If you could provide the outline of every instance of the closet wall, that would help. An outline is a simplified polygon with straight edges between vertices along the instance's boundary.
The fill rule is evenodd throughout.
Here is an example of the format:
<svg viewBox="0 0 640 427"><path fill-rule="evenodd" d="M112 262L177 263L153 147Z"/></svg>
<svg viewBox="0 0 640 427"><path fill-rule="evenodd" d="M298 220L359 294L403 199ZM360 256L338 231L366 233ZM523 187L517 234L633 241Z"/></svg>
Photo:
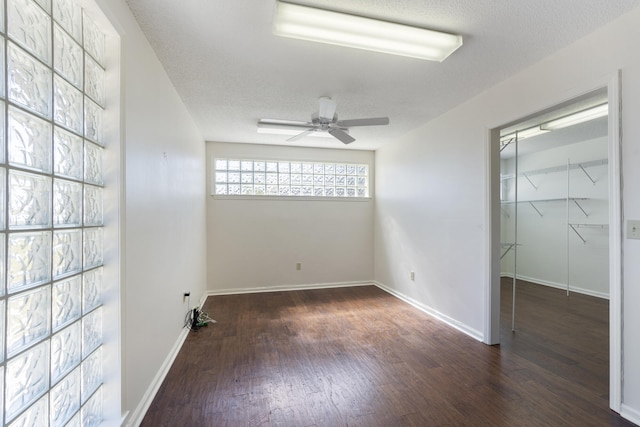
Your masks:
<svg viewBox="0 0 640 427"><path fill-rule="evenodd" d="M600 138L518 156L517 249L517 277L531 282L566 289L568 280L570 291L606 298L609 296L608 269L608 217L607 138ZM513 277L515 251L504 243L513 242L516 222L515 158L501 160L502 210L501 226L504 257L501 261L502 276ZM528 140L523 140L520 144L533 144ZM567 174L567 161L571 163Z"/></svg>

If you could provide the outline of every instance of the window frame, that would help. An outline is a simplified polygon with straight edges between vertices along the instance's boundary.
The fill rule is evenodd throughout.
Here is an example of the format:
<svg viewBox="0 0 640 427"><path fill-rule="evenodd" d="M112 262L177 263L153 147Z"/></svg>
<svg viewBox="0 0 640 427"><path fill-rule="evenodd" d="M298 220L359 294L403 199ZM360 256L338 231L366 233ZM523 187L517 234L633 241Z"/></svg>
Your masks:
<svg viewBox="0 0 640 427"><path fill-rule="evenodd" d="M363 162L340 160L329 160L290 158L277 158L254 156L230 156L213 154L210 160L210 196L219 200L266 200L289 201L348 201L352 202L373 200L372 165L368 162ZM242 162L254 162L276 163L300 164L313 164L314 172L305 175L320 175L315 172L316 165L322 164L323 168L328 164L350 166L366 166L366 174L348 174L322 173L322 176L352 176L356 178L361 176L366 178L366 186L348 186L357 192L359 188L365 188L366 196L346 196L340 196L334 195L330 196L313 194L309 195L277 194L261 194L216 194L216 180L219 169L215 166L218 160L229 161L240 161L240 169L236 172L240 173L240 182L232 183L242 185ZM278 183L269 184L280 186L280 174L292 176L292 172L278 171L268 172L278 174ZM304 187L303 183L292 185L289 177L289 182L283 185L290 187ZM308 187L314 188L321 187L312 183ZM303 175L302 171L293 173L293 175ZM249 172L256 174L255 167ZM322 188L327 188L323 181ZM268 173L265 166L264 174ZM328 188L338 188L334 185ZM347 188L346 184L340 188ZM229 184L228 181L221 184ZM251 184L255 185L254 179ZM228 172L228 168L223 170ZM265 179L265 188L267 184Z"/></svg>

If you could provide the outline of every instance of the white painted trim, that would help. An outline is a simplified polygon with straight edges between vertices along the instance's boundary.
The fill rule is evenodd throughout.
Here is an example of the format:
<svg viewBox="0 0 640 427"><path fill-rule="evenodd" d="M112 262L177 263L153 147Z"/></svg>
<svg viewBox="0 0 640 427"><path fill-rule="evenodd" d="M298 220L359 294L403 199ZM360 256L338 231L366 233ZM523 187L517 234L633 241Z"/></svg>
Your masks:
<svg viewBox="0 0 640 427"><path fill-rule="evenodd" d="M484 335L479 331L470 327L469 326L450 317L403 294L395 290L388 287L380 282L374 281L373 284L386 292L407 303L425 313L471 337L483 343L484 339Z"/></svg>
<svg viewBox="0 0 640 427"><path fill-rule="evenodd" d="M536 284L553 288L561 289L566 291L567 287L565 283L554 282L518 274L517 279ZM609 295L603 292L599 292L587 289L577 287L573 286L569 286L569 291L585 295L604 299L609 300ZM513 274L509 272L504 272L506 273L501 273L501 277L513 278Z"/></svg>
<svg viewBox="0 0 640 427"><path fill-rule="evenodd" d="M290 285L269 286L250 288L232 289L210 290L207 293L208 296L255 293L278 292L287 291L334 288L363 286L374 285L374 282L370 281L366 281L362 282L340 282L332 283L312 284Z"/></svg>
<svg viewBox="0 0 640 427"><path fill-rule="evenodd" d="M340 197L318 196L286 196L264 195L227 195L209 194L213 199L217 200L238 201L242 200L244 201L248 200L255 201L283 201L312 202L316 201L321 202L325 201L342 202L366 202L371 201L374 197Z"/></svg>
<svg viewBox="0 0 640 427"><path fill-rule="evenodd" d="M132 427L140 425L167 374L178 354L190 330L185 327L181 332L176 342L161 366L155 377L146 391L139 405L133 412L127 424L125 425Z"/></svg>
<svg viewBox="0 0 640 427"><path fill-rule="evenodd" d="M623 365L622 361L623 349L623 341L622 337L623 321L622 303L623 295L623 283L622 276L623 270L622 219L622 202L621 119L621 71L617 70L610 79L608 83L609 120L608 138L609 204L609 284L610 302L609 306L610 360L609 388L610 400L610 408L617 412L621 411L622 397Z"/></svg>
<svg viewBox="0 0 640 427"><path fill-rule="evenodd" d="M159 389L167 375L182 347L191 329L183 327L176 341L144 395L136 409L131 413L125 425L127 427L138 427L142 422ZM205 293L199 302L201 307L206 300L207 296Z"/></svg>
<svg viewBox="0 0 640 427"><path fill-rule="evenodd" d="M609 334L610 365L609 374L609 404L611 409L619 413L622 405L623 341L622 337L623 323L622 301L623 297L623 262L622 227L623 220L622 201L621 118L621 71L617 69L613 75L599 76L581 90L573 90L554 102L547 105L547 109L598 88L607 87L609 110L608 146L609 218ZM500 230L492 230L491 241L485 246L485 250L489 250L500 243ZM499 286L490 279L495 273L494 268L485 268L485 288ZM485 199L491 194L492 180L496 178L488 171L485 191ZM485 227L490 228L493 216L500 215L500 210L493 208L489 217L485 219ZM484 324L494 326L491 322L495 317L495 312L486 311ZM497 140L491 138L493 142L485 149L497 150ZM501 123L489 128L498 129L507 123ZM485 296L490 293L492 289L485 289ZM542 111L546 108L539 108L532 111ZM485 162L485 167L489 169L489 162ZM499 310L499 306L492 309ZM485 308L489 306L485 302Z"/></svg>
<svg viewBox="0 0 640 427"><path fill-rule="evenodd" d="M484 275L485 279L484 290L484 308L485 312L484 327L484 343L490 345L500 344L500 308L501 304L500 285L500 223L501 219L499 215L493 215L494 211L500 212L500 153L497 147L493 147L494 141L499 140L499 129L486 129L485 136L485 159L486 173L485 178L487 183L484 200L485 204L485 224L485 252Z"/></svg>
<svg viewBox="0 0 640 427"><path fill-rule="evenodd" d="M640 411L639 411L624 404L621 404L621 409L619 413L622 417L638 425L640 425Z"/></svg>

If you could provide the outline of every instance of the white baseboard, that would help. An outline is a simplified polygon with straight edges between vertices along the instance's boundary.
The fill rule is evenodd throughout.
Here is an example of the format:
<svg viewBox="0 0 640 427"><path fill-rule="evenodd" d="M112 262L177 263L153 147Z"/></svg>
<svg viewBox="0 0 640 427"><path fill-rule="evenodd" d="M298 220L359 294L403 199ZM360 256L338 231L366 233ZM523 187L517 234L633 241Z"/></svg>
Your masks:
<svg viewBox="0 0 640 427"><path fill-rule="evenodd" d="M566 284L554 282L522 275L518 275L517 279L541 285L559 289L566 290ZM609 294L578 287L570 286L568 291L604 299L609 299ZM513 278L513 273L503 272L505 273L501 273L501 277L506 277Z"/></svg>
<svg viewBox="0 0 640 427"><path fill-rule="evenodd" d="M330 283L310 284L292 285L270 286L249 288L231 289L209 290L207 294L208 296L241 294L254 293L277 292L284 291L307 290L314 289L322 289L346 287L367 286L375 285L373 281L360 281L356 282L340 282Z"/></svg>
<svg viewBox="0 0 640 427"><path fill-rule="evenodd" d="M379 282L374 282L374 284L381 289L392 295L413 306L423 312L441 321L454 328L479 341L484 342L484 334L481 332L472 328L465 324L415 300Z"/></svg>
<svg viewBox="0 0 640 427"><path fill-rule="evenodd" d="M177 339L153 380L146 391L141 401L134 411L130 413L128 419L124 425L127 427L137 427L141 424L146 413L154 399L158 391L183 345L191 329L184 327L180 333ZM200 306L206 301L207 295L206 292L201 299Z"/></svg>
<svg viewBox="0 0 640 427"><path fill-rule="evenodd" d="M640 425L640 411L636 409L632 408L628 406L623 403L622 405L621 403L621 408L620 415L624 418L638 425Z"/></svg>

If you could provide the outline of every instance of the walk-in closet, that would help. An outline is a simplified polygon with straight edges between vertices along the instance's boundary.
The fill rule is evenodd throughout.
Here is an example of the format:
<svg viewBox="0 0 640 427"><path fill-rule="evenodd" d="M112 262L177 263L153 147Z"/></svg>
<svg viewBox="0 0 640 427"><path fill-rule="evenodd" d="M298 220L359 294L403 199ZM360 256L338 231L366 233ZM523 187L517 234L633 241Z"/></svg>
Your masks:
<svg viewBox="0 0 640 427"><path fill-rule="evenodd" d="M517 279L540 285L563 289L569 296L573 292L606 299L609 294L608 245L608 150L607 129L608 109L606 94L598 92L586 98L501 131L501 168L500 181L501 203L501 276L513 279L515 294L513 326L517 327Z"/></svg>
<svg viewBox="0 0 640 427"><path fill-rule="evenodd" d="M580 378L594 379L589 386L593 392L606 396L608 391L609 347L609 213L608 107L606 90L601 90L501 130L500 134L501 332L501 346L520 349L523 356L533 362L547 367L571 383L585 385Z"/></svg>

